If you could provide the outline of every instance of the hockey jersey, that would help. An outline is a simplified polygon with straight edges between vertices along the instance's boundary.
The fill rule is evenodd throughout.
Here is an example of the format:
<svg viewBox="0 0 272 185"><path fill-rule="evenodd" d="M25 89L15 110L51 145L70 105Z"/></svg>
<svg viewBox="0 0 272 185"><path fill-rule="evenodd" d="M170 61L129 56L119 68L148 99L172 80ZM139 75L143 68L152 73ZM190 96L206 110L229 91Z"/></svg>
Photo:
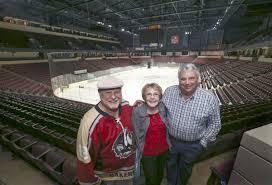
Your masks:
<svg viewBox="0 0 272 185"><path fill-rule="evenodd" d="M78 180L80 184L89 185L93 185L100 184L101 180L106 181L129 179L133 179L134 159L133 141L132 140L133 136L131 119L132 109L127 102L122 102L119 111L120 114L118 119L116 119L100 109L97 105L88 111L83 117L78 131L77 142L77 153L78 165L77 170Z"/></svg>

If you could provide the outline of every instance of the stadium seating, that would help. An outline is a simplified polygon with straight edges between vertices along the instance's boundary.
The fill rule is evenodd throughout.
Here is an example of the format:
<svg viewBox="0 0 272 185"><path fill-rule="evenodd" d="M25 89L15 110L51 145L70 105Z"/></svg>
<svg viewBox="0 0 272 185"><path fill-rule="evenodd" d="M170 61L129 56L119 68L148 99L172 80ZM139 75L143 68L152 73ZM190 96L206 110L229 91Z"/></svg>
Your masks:
<svg viewBox="0 0 272 185"><path fill-rule="evenodd" d="M81 60L77 60L58 62L54 63L53 70L49 71L48 63L3 65L0 69L1 88L0 93L0 115L2 119L0 121L0 140L8 146L14 151L18 153L49 175L61 184L72 184L76 182L75 175L76 160L75 157L75 149L76 135L80 120L86 111L93 106L52 97L52 89L49 88L50 82L50 76L56 76L71 73L75 70L87 69L88 73L117 67L129 66L142 61L142 59L132 58L98 59L82 58ZM199 160L202 160L239 146L240 139L244 131L269 123L272 118L272 103L271 99L272 93L272 65L260 63L258 64L240 61L223 61L218 63L213 62L206 64L201 64L200 68L202 80L201 84L202 88L206 88L216 95L220 101L221 107L221 113L222 127L216 144L212 146L200 156Z"/></svg>
<svg viewBox="0 0 272 185"><path fill-rule="evenodd" d="M60 36L50 34L50 35L46 34L30 32L26 32L17 30L12 30L0 28L0 34L6 36L0 38L0 46L3 48L12 48L37 49L50 49L57 50L55 49L70 50L87 50L108 51L112 51L121 50L124 48L118 43L113 43L107 42L113 39L107 39L103 41L90 40L81 38L74 37Z"/></svg>
<svg viewBox="0 0 272 185"><path fill-rule="evenodd" d="M27 77L36 81L45 84L43 85L51 86L51 82L50 75L49 67L48 63L29 63L31 64L26 64L8 65L4 65L3 68L20 75Z"/></svg>
<svg viewBox="0 0 272 185"><path fill-rule="evenodd" d="M76 184L76 158L72 155L62 150L40 140L39 139L6 125L0 122L0 141L29 162L34 165L42 171L50 176L59 183L67 185L72 184Z"/></svg>

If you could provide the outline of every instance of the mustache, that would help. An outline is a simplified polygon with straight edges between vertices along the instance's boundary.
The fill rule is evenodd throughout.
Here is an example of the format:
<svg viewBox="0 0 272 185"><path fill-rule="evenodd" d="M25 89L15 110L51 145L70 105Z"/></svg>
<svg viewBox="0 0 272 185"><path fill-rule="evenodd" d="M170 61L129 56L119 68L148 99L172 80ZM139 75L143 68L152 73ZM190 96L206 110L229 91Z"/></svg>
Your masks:
<svg viewBox="0 0 272 185"><path fill-rule="evenodd" d="M120 102L120 100L118 99L114 100L110 100L109 102L113 103Z"/></svg>

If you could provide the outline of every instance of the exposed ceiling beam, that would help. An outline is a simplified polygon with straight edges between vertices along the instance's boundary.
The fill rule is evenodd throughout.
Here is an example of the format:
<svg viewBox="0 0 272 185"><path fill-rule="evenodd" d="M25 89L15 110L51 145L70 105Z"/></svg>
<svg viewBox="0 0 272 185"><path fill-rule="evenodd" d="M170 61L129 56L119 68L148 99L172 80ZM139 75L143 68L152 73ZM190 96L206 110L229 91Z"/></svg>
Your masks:
<svg viewBox="0 0 272 185"><path fill-rule="evenodd" d="M126 15L125 15L121 13L114 13L117 15L122 19L127 18L128 19L132 19ZM103 6L107 7L110 11L115 11L113 9L108 6L109 5L104 4L103 3L102 0L98 0L99 3L103 4L104 5ZM132 21L135 23L139 25L143 25L141 23L137 21Z"/></svg>
<svg viewBox="0 0 272 185"><path fill-rule="evenodd" d="M176 7L172 0L171 0L172 4L173 7L176 13L178 12ZM177 14L177 16L181 24L183 24L183 21L181 19L180 14Z"/></svg>
<svg viewBox="0 0 272 185"><path fill-rule="evenodd" d="M141 9L147 9L151 7L161 6L162 5L166 5L174 3L187 1L189 0L175 0L173 1L161 3L156 3L146 6L142 6L131 8L124 10L113 12L105 13L102 15L107 15L119 13L128 12Z"/></svg>
<svg viewBox="0 0 272 185"><path fill-rule="evenodd" d="M188 19L183 19L183 25L185 21L186 22L187 22L199 20L215 19L217 20L218 19L223 17L221 16L211 16L207 17L200 17ZM147 26L157 24L161 25L165 25L166 26L172 24L181 22L178 20L174 21L163 21L153 22L141 25L143 26ZM138 25L128 25L130 26L125 26L129 28L139 27Z"/></svg>
<svg viewBox="0 0 272 185"><path fill-rule="evenodd" d="M79 2L74 4L70 6L66 6L62 8L55 10L49 11L46 13L55 13L56 14L63 11L67 9L76 8L74 7L80 6L91 3L92 2L97 0L86 0L83 2Z"/></svg>
<svg viewBox="0 0 272 185"><path fill-rule="evenodd" d="M223 24L226 24L232 15L238 10L240 6L235 6L237 7L233 7L226 9L224 15L220 24L221 27L225 25ZM242 3L246 0L237 0L241 3Z"/></svg>
<svg viewBox="0 0 272 185"><path fill-rule="evenodd" d="M158 15L150 16L135 18L126 20L122 20L118 22L125 22L139 20L149 19L153 18L157 18L169 16L174 16L178 14L180 15L187 14L198 13L199 11L203 12L204 11L213 11L228 8L226 7L231 7L245 5L253 5L262 4L265 2L262 2L256 1L258 2L245 3L247 4L239 3L235 3L222 6L218 6L206 8L200 8L193 10L184 11L175 13L160 14ZM268 1L264 1L266 2Z"/></svg>
<svg viewBox="0 0 272 185"><path fill-rule="evenodd" d="M169 29L173 29L182 28L186 28L193 27L202 26L202 24L188 24L186 25L174 26L170 26L166 28Z"/></svg>

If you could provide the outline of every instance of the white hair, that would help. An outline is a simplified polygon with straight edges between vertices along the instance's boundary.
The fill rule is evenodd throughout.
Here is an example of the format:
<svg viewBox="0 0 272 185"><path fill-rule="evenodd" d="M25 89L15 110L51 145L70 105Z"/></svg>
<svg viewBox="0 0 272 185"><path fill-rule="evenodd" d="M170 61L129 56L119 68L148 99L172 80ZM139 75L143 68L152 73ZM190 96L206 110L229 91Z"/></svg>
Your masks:
<svg viewBox="0 0 272 185"><path fill-rule="evenodd" d="M183 73L185 71L192 71L196 73L194 74L196 74L198 78L198 82L200 83L201 82L201 78L200 73L198 69L194 64L190 63L181 63L181 64L178 71L178 78L180 77L181 73Z"/></svg>

